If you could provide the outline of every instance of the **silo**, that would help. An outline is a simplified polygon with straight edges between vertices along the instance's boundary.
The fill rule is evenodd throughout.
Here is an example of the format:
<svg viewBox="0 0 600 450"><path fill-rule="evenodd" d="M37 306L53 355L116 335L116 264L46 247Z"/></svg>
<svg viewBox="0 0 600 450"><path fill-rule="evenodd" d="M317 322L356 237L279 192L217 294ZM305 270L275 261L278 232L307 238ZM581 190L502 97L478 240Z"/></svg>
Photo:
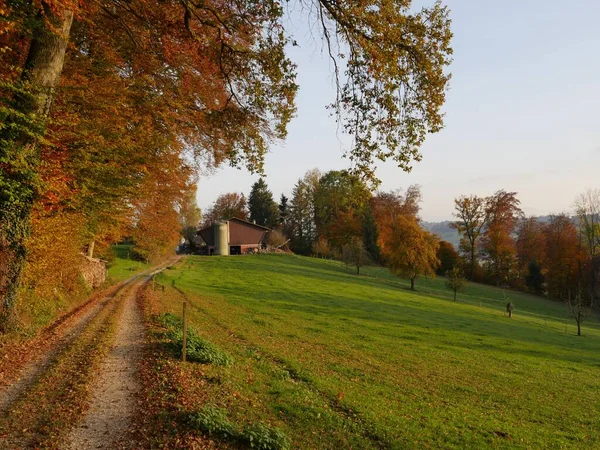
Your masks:
<svg viewBox="0 0 600 450"><path fill-rule="evenodd" d="M215 227L215 255L229 255L229 229L227 220L220 222L216 222Z"/></svg>

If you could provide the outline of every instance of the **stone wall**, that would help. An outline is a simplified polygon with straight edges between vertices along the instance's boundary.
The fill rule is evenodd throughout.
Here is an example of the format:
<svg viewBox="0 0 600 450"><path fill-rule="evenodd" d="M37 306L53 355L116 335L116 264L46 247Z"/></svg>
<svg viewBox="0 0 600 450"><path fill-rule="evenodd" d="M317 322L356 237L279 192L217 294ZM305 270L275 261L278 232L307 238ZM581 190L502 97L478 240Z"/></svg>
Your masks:
<svg viewBox="0 0 600 450"><path fill-rule="evenodd" d="M106 264L103 260L82 255L81 273L84 280L90 288L94 289L100 286L105 282L107 274Z"/></svg>

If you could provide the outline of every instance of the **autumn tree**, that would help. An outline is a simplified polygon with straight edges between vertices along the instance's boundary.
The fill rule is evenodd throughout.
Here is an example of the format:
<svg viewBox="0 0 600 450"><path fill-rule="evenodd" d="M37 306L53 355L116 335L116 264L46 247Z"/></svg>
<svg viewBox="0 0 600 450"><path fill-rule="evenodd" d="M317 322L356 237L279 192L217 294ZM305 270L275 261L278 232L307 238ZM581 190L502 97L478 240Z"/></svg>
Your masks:
<svg viewBox="0 0 600 450"><path fill-rule="evenodd" d="M162 169L147 177L140 189L144 191L134 204L136 220L131 233L134 244L132 251L134 258L147 262L156 261L173 252L181 236L182 206L189 201L195 190L190 183L191 169L181 158L177 149L165 148L161 159Z"/></svg>
<svg viewBox="0 0 600 450"><path fill-rule="evenodd" d="M452 244L446 241L442 240L439 242L439 246L437 256L440 262L437 272L438 275L443 275L452 270L460 265L460 256Z"/></svg>
<svg viewBox="0 0 600 450"><path fill-rule="evenodd" d="M356 268L356 274L360 276L360 269L364 266L368 265L371 261L370 254L367 252L361 237L355 237L342 246L342 259L346 266L350 266Z"/></svg>
<svg viewBox="0 0 600 450"><path fill-rule="evenodd" d="M347 211L340 211L331 220L324 236L332 247L340 251L344 245L349 244L356 239L364 240L363 233L364 235L363 215L359 212L352 210Z"/></svg>
<svg viewBox="0 0 600 450"><path fill-rule="evenodd" d="M154 101L154 117L160 130L167 130L175 138L173 149L182 141L201 158L206 155L216 162L227 156L230 160L247 161L249 166L260 169L256 163L266 151L267 141L284 135L285 125L294 111L293 98L296 89L289 63L282 52L285 40L278 31L267 25L264 33L235 37L237 51L244 42L247 51L218 55L196 50L218 40L225 51L229 38L222 33L214 34L216 28L241 31L238 20L244 15L259 27L278 20L267 15L278 14L271 8L239 10L234 5L222 5L220 9L226 15L218 21L206 9L187 19L180 4L162 5L136 2L125 5L117 2L110 5L87 4L79 5L69 1L52 1L33 4L12 4L8 11L16 26L3 27L0 45L3 49L1 66L21 64L13 73L3 72L3 85L11 83L17 88L1 98L0 103L12 105L3 119L4 127L0 152L3 186L0 197L1 249L11 273L1 279L0 293L4 302L3 315L9 315L15 300L26 252L25 242L29 233L30 214L39 192L37 179L42 161L40 142L49 117L54 120L52 105L63 70L68 40L73 37L69 62L95 61L83 77L63 79L83 90L94 83L88 83L90 77L103 84L108 73L126 82L124 92L135 93L139 104L152 97ZM194 85L204 86L207 76L212 80L210 94ZM70 116L78 117L78 105L71 103ZM18 124L33 118L29 132ZM170 18L180 16L179 30ZM92 220L90 233L95 239L96 227ZM267 90L268 102L257 100ZM174 108L172 94L176 94L179 104ZM15 50L14 40L25 45ZM226 104L233 91L237 98ZM112 106L120 104L119 98L113 98ZM74 15L78 17L76 26L71 27ZM230 16L223 6L232 6ZM15 52L25 50L25 59ZM171 52L174 45L178 46L178 52ZM180 76L172 77L175 69Z"/></svg>
<svg viewBox="0 0 600 450"><path fill-rule="evenodd" d="M575 202L575 208L578 219L580 234L584 242L587 253L589 268L589 291L593 307L594 302L600 295L600 193L600 189L589 189L578 196Z"/></svg>
<svg viewBox="0 0 600 450"><path fill-rule="evenodd" d="M487 260L491 277L497 284L508 281L511 275L516 257L516 245L514 237L519 221L523 215L516 192L508 192L501 190L486 199L485 210L486 224L481 241L481 248L483 256Z"/></svg>
<svg viewBox="0 0 600 450"><path fill-rule="evenodd" d="M404 192L399 190L387 192L377 192L370 200L370 204L376 223L383 224L392 220L398 215L404 215L410 217L414 217L418 219L418 215L422 198L421 190L419 185L412 185Z"/></svg>
<svg viewBox="0 0 600 450"><path fill-rule="evenodd" d="M186 241L191 245L194 246L194 240L202 218L201 211L197 204L196 197L196 189L191 189L188 195L184 197L179 212L180 218L181 234Z"/></svg>
<svg viewBox="0 0 600 450"><path fill-rule="evenodd" d="M419 185L410 185L406 191L399 190L387 192L380 191L370 198L367 208L372 215L376 226L377 236L378 239L376 248L379 255L379 262L386 264L386 259L385 252L381 251L379 238L382 230L389 230L392 222L400 215L419 221L418 215L422 198Z"/></svg>
<svg viewBox="0 0 600 450"><path fill-rule="evenodd" d="M366 185L357 177L344 171L330 171L323 175L319 181L319 185L314 194L315 222L318 234L328 238L331 233L340 228L346 228L343 223L348 223L351 215L354 221L358 221L364 207L370 196L370 192ZM347 241L346 236L341 240L332 235L335 245L341 246ZM361 224L356 225L360 237Z"/></svg>
<svg viewBox="0 0 600 450"><path fill-rule="evenodd" d="M237 218L247 220L248 218L247 202L243 193L237 193L233 192L220 195L215 201L213 205L207 210L204 219L204 226L207 226L219 220L227 220L231 218Z"/></svg>
<svg viewBox="0 0 600 450"><path fill-rule="evenodd" d="M274 201L272 192L268 188L266 183L262 177L253 184L251 190L248 200L249 219L257 224L271 228L274 228L279 222L279 209L277 203Z"/></svg>
<svg viewBox="0 0 600 450"><path fill-rule="evenodd" d="M435 270L439 263L437 252L439 245L438 239L433 235L422 229L417 220L413 217L402 215L398 215L395 219L389 222L387 226L380 231L379 245L391 272L397 275L408 277L411 283L411 290L415 290L415 281L418 276L435 276Z"/></svg>
<svg viewBox="0 0 600 450"><path fill-rule="evenodd" d="M330 256L331 250L329 247L328 241L324 237L320 237L313 243L312 250L313 254L318 258L326 258Z"/></svg>
<svg viewBox="0 0 600 450"><path fill-rule="evenodd" d="M579 243L579 238L577 229L570 217L565 214L552 215L544 230L546 247L545 256L546 278L548 293L551 297L563 300L567 300L571 294L577 292L579 279L578 279L582 253Z"/></svg>
<svg viewBox="0 0 600 450"><path fill-rule="evenodd" d="M546 248L544 224L534 217L523 219L517 229L516 246L517 268L521 278L523 279L528 290L537 294L543 294L544 290L543 286L545 282L544 273L545 269L543 265L546 259L545 254Z"/></svg>
<svg viewBox="0 0 600 450"><path fill-rule="evenodd" d="M520 224L517 231L516 245L517 251L517 257L519 269L522 273L526 272L528 264L532 261L536 261L541 264L545 257L545 239L544 224L534 217L523 219Z"/></svg>
<svg viewBox="0 0 600 450"><path fill-rule="evenodd" d="M463 196L455 199L455 209L454 216L458 219L450 225L457 230L461 236L459 249L467 261L468 273L469 278L473 280L478 262L478 245L485 226L487 222L486 207L486 199L475 195Z"/></svg>
<svg viewBox="0 0 600 450"><path fill-rule="evenodd" d="M453 299L456 301L457 299L457 292L463 291L466 285L466 281L463 274L461 270L458 266L456 266L446 272L446 279L445 284L448 289L452 290L454 295Z"/></svg>

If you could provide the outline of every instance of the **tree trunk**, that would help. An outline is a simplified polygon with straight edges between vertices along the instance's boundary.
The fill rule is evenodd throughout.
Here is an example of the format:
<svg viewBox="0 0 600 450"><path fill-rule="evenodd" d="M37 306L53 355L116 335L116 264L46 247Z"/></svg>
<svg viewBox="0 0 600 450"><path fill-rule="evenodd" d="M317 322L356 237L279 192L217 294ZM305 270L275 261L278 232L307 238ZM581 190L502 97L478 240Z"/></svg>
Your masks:
<svg viewBox="0 0 600 450"><path fill-rule="evenodd" d="M590 309L594 309L595 304L594 300L596 296L597 292L597 281L598 259L592 254L591 261L591 274L590 285L591 283L590 290Z"/></svg>
<svg viewBox="0 0 600 450"><path fill-rule="evenodd" d="M357 275L361 274L360 273L360 266L357 266Z"/></svg>
<svg viewBox="0 0 600 450"><path fill-rule="evenodd" d="M581 336L581 322L579 321L577 321L577 335L580 336Z"/></svg>
<svg viewBox="0 0 600 450"><path fill-rule="evenodd" d="M88 245L87 255L89 258L93 258L95 244L95 240L91 240Z"/></svg>
<svg viewBox="0 0 600 450"><path fill-rule="evenodd" d="M458 291L454 290L454 301L456 301L457 297L457 292Z"/></svg>
<svg viewBox="0 0 600 450"><path fill-rule="evenodd" d="M414 291L415 291L415 278L413 277L414 278L410 278L411 286L411 290Z"/></svg>
<svg viewBox="0 0 600 450"><path fill-rule="evenodd" d="M475 264L475 244L473 244L471 250L471 257L470 272L471 272L470 276L472 281L474 280Z"/></svg>
<svg viewBox="0 0 600 450"><path fill-rule="evenodd" d="M26 258L26 241L29 235L31 213L36 194L37 176L40 158L37 139L20 124L21 119L8 116L6 123L15 123L18 133L13 132L10 127L5 127L6 132L0 137L3 142L0 146L0 160L10 161L1 168L4 184L0 193L0 257L3 266L0 270L0 297L2 301L2 309L0 313L0 330L5 331L14 325L14 308ZM49 114L55 88L61 75L73 17L73 11L65 11L59 16L54 14L50 8L43 4L44 10L38 14L39 25L43 25L34 33L22 74L22 80L31 95L18 95L14 100L17 113L29 118L39 125L42 131L38 131L38 136L42 134L45 121Z"/></svg>

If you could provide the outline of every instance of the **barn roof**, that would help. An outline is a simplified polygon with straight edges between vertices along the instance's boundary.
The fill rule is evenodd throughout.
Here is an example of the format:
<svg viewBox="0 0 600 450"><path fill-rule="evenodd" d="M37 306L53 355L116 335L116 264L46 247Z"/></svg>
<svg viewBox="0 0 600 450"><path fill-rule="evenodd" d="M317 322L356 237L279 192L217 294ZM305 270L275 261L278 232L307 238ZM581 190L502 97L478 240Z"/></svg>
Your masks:
<svg viewBox="0 0 600 450"><path fill-rule="evenodd" d="M227 221L236 221L253 226L259 228L269 231L271 230L271 229L265 226L260 225L246 220L234 217L232 218L231 218Z"/></svg>

